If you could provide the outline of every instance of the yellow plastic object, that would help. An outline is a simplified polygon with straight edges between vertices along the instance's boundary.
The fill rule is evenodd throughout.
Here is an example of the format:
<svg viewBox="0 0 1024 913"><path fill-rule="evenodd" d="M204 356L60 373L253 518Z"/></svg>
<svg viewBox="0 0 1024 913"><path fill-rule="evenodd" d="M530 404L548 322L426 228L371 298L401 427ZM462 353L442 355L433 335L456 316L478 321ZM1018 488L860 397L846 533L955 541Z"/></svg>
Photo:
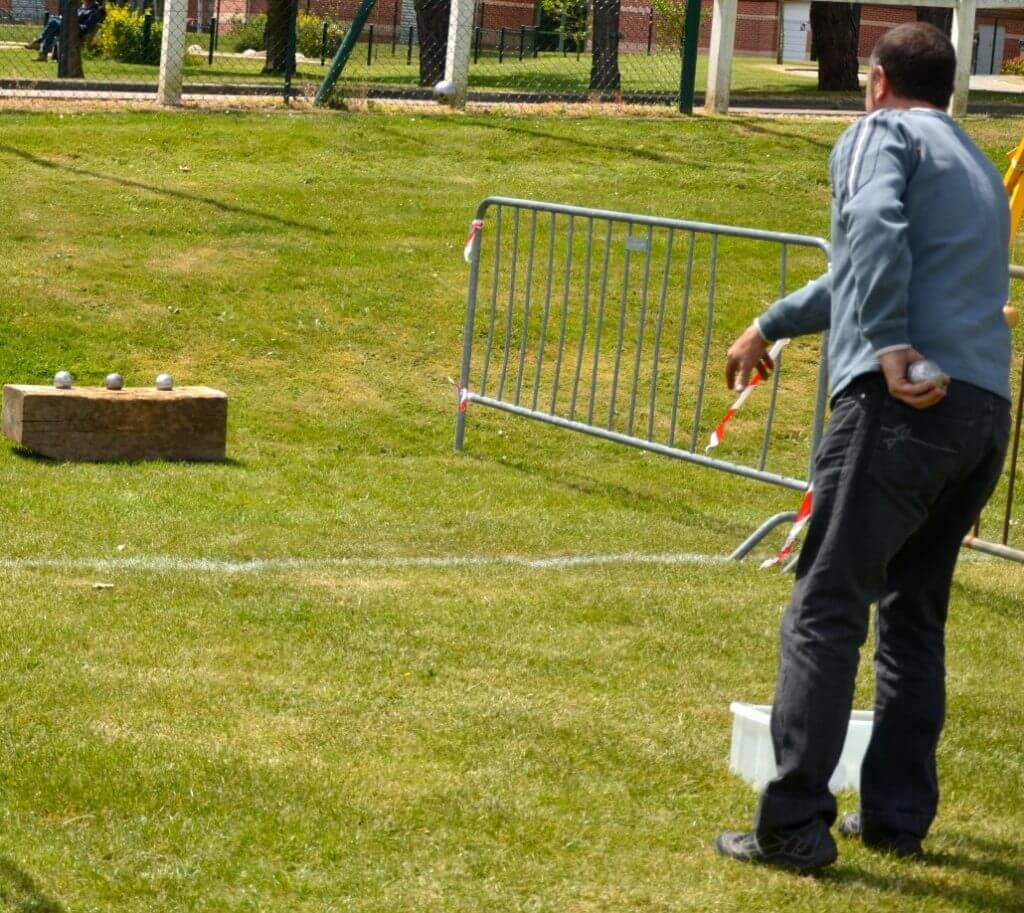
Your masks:
<svg viewBox="0 0 1024 913"><path fill-rule="evenodd" d="M1010 165L1004 177L1004 184L1009 197L1011 218L1010 227L1011 248L1013 247L1024 211L1024 138L1021 142L1009 155Z"/></svg>

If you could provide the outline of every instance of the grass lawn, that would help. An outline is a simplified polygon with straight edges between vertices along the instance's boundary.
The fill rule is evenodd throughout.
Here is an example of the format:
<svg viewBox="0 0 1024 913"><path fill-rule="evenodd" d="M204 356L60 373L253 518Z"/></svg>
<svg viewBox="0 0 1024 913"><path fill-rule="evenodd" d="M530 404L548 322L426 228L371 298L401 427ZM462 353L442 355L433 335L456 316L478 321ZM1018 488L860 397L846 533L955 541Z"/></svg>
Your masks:
<svg viewBox="0 0 1024 913"><path fill-rule="evenodd" d="M171 114L1 115L0 379L44 384L62 367L90 385L114 369L139 386L161 370L230 392L229 464L54 465L0 445L0 615L5 713L0 730L0 909L15 911L807 911L1019 911L1024 909L1024 773L1019 726L1024 618L1019 567L968 553L958 574L949 634L949 719L939 758L944 794L926 865L904 864L844 844L839 865L817 880L737 867L713 855L715 830L748 822L755 796L727 771L730 700L771 701L777 627L790 579L718 561L767 513L795 507L792 495L474 408L464 455L453 454L450 376L458 367L467 269L460 256L467 223L481 197L496 193L815 234L827 233L826 159L840 122L195 112ZM730 331L750 318L773 265L752 260L724 277L712 365ZM627 554L692 555L676 564L526 565L501 558ZM969 119L967 128L998 163L1020 137L1015 120ZM807 427L808 396L794 387L782 417L784 435ZM207 562L294 558L256 572ZM791 357L806 373L814 348L801 343ZM863 669L856 705L870 706L869 670ZM478 559L437 565L394 559ZM731 448L752 446L741 424Z"/></svg>

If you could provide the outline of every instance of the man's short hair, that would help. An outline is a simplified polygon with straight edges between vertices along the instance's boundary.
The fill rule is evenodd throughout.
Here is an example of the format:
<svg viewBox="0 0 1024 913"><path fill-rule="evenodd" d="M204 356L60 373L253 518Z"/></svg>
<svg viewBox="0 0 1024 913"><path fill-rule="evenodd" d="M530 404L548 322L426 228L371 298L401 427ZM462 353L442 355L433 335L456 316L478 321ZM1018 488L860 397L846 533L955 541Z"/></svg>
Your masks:
<svg viewBox="0 0 1024 913"><path fill-rule="evenodd" d="M898 26L888 31L878 41L871 55L871 65L882 67L895 94L907 99L926 101L941 108L947 107L953 91L956 62L955 51L948 37L931 23L915 22Z"/></svg>

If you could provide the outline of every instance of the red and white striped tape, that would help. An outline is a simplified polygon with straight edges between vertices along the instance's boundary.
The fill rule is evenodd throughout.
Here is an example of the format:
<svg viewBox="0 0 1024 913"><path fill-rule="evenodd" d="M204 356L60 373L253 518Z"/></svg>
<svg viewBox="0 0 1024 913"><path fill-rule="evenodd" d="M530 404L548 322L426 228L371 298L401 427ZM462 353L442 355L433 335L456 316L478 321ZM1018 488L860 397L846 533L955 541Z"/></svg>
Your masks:
<svg viewBox="0 0 1024 913"><path fill-rule="evenodd" d="M458 407L458 412L462 413L466 412L470 396L470 392L468 388L460 385L453 378L449 377L448 380L456 392Z"/></svg>
<svg viewBox="0 0 1024 913"><path fill-rule="evenodd" d="M761 565L762 569L776 567L784 563L793 551L797 538L810 519L813 501L813 484L805 494L791 528L779 552L773 558L765 560ZM725 436L727 427L737 413L765 377L759 369L725 414L712 434L705 451L710 452L720 445ZM772 361L776 362L783 348L789 343L790 339L782 339L775 342L768 353Z"/></svg>
<svg viewBox="0 0 1024 913"><path fill-rule="evenodd" d="M766 569L779 566L789 557L792 552L797 538L802 530L809 520L811 515L813 502L813 483L805 494L791 528L782 547L775 557L766 560L760 565L761 569Z"/></svg>
<svg viewBox="0 0 1024 913"><path fill-rule="evenodd" d="M738 397L728 410L711 435L709 443L705 449L705 453L711 452L721 443L725 436L727 426L761 382L765 376L758 370L747 385L740 393ZM789 343L790 339L780 339L774 343L768 353L773 363L777 360L783 348Z"/></svg>
<svg viewBox="0 0 1024 913"><path fill-rule="evenodd" d="M482 231L484 223L482 219L474 219L471 223L470 230L464 246L464 259L466 263L470 263L472 254L472 247L473 241Z"/></svg>

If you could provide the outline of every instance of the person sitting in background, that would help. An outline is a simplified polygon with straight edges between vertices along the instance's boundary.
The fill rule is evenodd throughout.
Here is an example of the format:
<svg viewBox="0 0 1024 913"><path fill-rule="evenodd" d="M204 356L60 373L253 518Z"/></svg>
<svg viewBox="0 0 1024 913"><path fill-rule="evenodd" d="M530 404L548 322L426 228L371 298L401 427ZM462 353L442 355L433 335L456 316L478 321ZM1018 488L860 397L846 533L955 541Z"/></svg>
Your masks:
<svg viewBox="0 0 1024 913"><path fill-rule="evenodd" d="M46 62L52 50L56 58L56 48L60 34L62 22L62 16L53 16L48 20L39 36L24 46L28 49L40 51L37 60ZM102 23L106 14L105 9L99 0L84 0L77 12L79 34L81 38L92 32Z"/></svg>

